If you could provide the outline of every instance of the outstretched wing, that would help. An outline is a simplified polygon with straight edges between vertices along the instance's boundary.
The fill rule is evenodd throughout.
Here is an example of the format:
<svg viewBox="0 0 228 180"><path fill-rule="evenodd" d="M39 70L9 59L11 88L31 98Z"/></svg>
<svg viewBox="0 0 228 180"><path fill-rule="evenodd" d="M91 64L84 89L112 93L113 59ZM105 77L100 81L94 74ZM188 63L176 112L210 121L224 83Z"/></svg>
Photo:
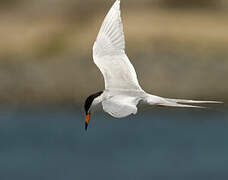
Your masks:
<svg viewBox="0 0 228 180"><path fill-rule="evenodd" d="M96 40L93 46L93 56L94 62L98 67L102 73L104 78L105 84L105 89L141 89L137 79L137 75L133 66L125 53L125 43L123 30L123 26L121 21L120 12L120 0L116 0L116 1L112 7L109 11L104 20L101 27Z"/></svg>

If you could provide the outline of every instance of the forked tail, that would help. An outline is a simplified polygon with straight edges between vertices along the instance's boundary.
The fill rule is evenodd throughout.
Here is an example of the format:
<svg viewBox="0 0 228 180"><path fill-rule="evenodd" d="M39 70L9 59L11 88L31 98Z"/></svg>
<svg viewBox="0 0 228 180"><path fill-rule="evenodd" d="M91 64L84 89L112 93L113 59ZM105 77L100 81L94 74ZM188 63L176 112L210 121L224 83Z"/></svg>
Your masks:
<svg viewBox="0 0 228 180"><path fill-rule="evenodd" d="M194 100L178 99L165 98L148 94L147 99L146 97L146 102L151 105L165 106L176 107L182 107L199 108L206 108L202 106L190 105L191 104L196 104L213 103L222 103L224 102L216 101L208 101Z"/></svg>

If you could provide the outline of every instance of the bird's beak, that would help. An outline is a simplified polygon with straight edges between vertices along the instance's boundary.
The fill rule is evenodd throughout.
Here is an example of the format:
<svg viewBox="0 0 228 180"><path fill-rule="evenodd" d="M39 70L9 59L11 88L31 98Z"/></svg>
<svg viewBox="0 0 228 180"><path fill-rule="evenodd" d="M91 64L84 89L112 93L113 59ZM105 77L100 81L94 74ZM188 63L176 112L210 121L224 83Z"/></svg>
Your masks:
<svg viewBox="0 0 228 180"><path fill-rule="evenodd" d="M92 113L88 113L86 116L85 123L85 129L86 131L89 123L89 122L91 114Z"/></svg>

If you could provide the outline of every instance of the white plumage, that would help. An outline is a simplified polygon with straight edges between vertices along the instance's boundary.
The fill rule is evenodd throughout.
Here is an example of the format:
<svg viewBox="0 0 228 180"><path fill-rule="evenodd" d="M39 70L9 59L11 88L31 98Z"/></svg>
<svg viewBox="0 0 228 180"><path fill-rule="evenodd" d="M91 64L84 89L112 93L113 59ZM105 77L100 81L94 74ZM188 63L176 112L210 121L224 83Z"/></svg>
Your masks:
<svg viewBox="0 0 228 180"><path fill-rule="evenodd" d="M134 68L130 61L125 53L125 42L123 30L123 26L121 21L120 10L120 0L116 0L116 1L109 11L104 20L101 27L96 40L93 46L93 56L94 62L98 67L103 75L105 83L105 89L102 94L95 98L89 110L91 112L97 105L102 104L103 110L115 117L118 118L124 117L133 114L137 113L137 104L141 101L146 104L153 105L167 106L182 107L201 107L192 105L182 104L183 103L220 103L216 101L197 101L193 100L173 99L165 98L149 94L144 91L140 86L138 82L136 73Z"/></svg>
<svg viewBox="0 0 228 180"><path fill-rule="evenodd" d="M105 89L121 88L119 89L125 88L129 89L130 88L134 89L136 88L140 89L135 70L125 53L125 43L123 30L123 26L121 21L120 12L120 2L121 1L117 0L112 7L106 16L103 22L93 47L93 58L95 63L103 74L105 82Z"/></svg>

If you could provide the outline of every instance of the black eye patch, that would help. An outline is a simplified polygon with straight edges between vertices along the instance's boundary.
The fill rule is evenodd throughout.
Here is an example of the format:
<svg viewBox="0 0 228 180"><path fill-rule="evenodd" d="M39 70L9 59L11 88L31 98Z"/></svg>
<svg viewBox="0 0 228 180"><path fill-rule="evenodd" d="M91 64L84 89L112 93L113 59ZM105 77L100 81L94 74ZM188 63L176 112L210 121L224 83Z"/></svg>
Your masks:
<svg viewBox="0 0 228 180"><path fill-rule="evenodd" d="M87 115L88 113L88 111L94 99L99 96L104 92L102 91L98 92L94 94L93 94L88 97L87 98L84 104L84 108Z"/></svg>

